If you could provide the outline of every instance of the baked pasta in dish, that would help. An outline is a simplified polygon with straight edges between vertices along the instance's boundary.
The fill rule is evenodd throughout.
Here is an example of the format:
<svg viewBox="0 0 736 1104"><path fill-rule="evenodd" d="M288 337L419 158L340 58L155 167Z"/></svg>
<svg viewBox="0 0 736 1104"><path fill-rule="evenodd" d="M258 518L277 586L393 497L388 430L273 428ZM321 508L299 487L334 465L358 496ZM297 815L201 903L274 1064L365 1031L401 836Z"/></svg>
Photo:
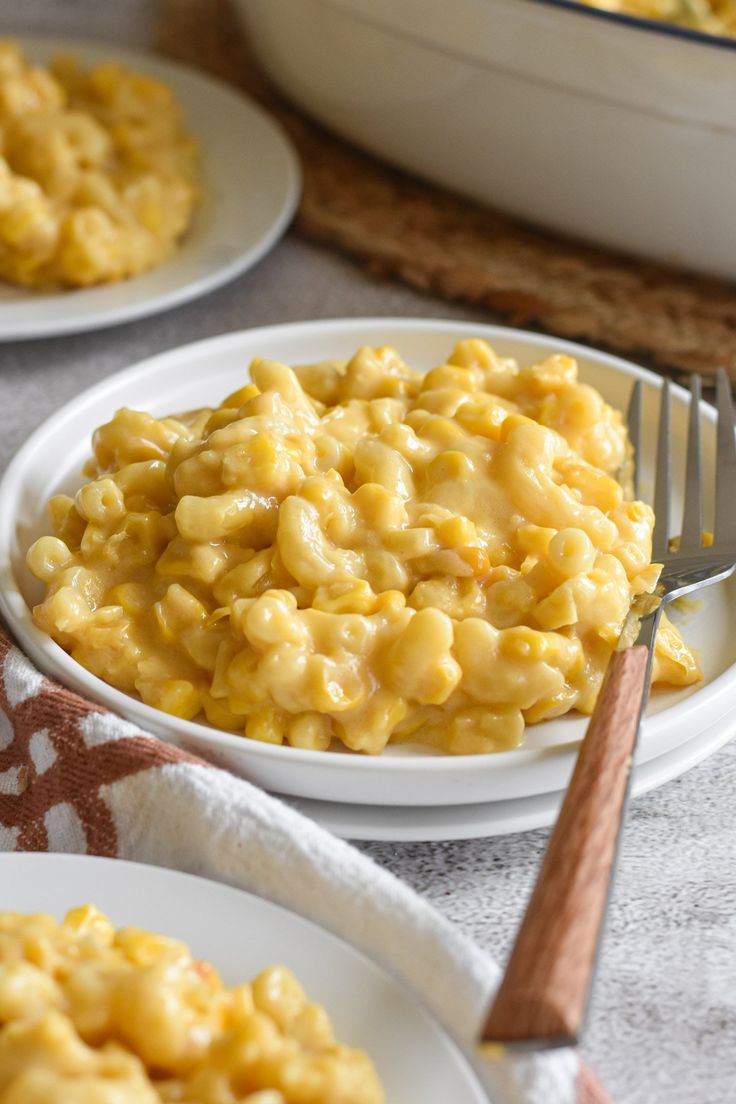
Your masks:
<svg viewBox="0 0 736 1104"><path fill-rule="evenodd" d="M0 40L0 279L32 288L88 286L138 274L167 258L189 225L198 194L197 143L183 128L180 110L170 90L163 83L110 62L82 72L72 58L57 58L48 69L31 64L12 40Z"/></svg>
<svg viewBox="0 0 736 1104"><path fill-rule="evenodd" d="M607 11L671 23L712 34L724 36L736 36L736 0L579 0L584 4Z"/></svg>
<svg viewBox="0 0 736 1104"><path fill-rule="evenodd" d="M310 1002L296 979L284 966L265 969L250 983L226 988L212 965L193 958L184 943L137 928L116 929L108 918L90 905L71 910L60 924L50 916L0 912L0 1104L361 1104L382 1104L384 1096L373 1065L364 1053L336 1042L325 1009Z"/></svg>
<svg viewBox="0 0 736 1104"><path fill-rule="evenodd" d="M629 449L623 420L592 387L578 382L576 361L560 354L523 369L479 340L464 340L444 363L425 374L408 366L393 348L361 348L352 359L293 368L256 358L249 382L214 408L163 418L125 408L94 433L94 458L77 498L56 495L49 505L55 535L40 538L28 551L28 566L46 585L46 598L34 609L35 622L92 673L157 708L267 742L320 750L335 740L356 751L378 754L392 741L417 741L454 754L500 751L519 745L525 725L576 710L589 714L632 597L655 587L660 567L650 562L653 513L647 504L628 500L615 476ZM654 656L653 682L681 686L699 679L698 665L673 625L663 618Z"/></svg>

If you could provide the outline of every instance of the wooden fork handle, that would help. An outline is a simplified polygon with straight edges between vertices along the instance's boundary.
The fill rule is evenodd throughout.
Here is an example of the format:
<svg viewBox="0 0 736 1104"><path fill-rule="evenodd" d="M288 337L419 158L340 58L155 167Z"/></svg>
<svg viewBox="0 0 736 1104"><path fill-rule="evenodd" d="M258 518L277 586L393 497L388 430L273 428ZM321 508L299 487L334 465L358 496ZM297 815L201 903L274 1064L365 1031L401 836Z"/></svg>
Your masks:
<svg viewBox="0 0 736 1104"><path fill-rule="evenodd" d="M481 1044L498 1044L528 1048L575 1044L583 1025L614 864L648 672L648 648L636 644L613 655L581 748L570 784L511 955L482 1032Z"/></svg>

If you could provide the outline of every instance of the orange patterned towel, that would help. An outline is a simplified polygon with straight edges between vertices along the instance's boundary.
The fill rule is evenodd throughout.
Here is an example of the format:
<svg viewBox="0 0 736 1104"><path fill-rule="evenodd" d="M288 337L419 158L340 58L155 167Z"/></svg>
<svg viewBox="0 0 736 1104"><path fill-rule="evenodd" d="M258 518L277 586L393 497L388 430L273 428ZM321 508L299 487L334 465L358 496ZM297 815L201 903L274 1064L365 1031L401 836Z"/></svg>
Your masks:
<svg viewBox="0 0 736 1104"><path fill-rule="evenodd" d="M149 735L41 675L0 628L0 850L46 850L96 854L167 866L216 879L274 900L344 937L406 980L469 1053L489 997L499 977L498 966L412 890L353 847L326 832L282 802L248 783ZM606 1094L570 1050L481 1064L479 1070L496 1104L606 1104Z"/></svg>

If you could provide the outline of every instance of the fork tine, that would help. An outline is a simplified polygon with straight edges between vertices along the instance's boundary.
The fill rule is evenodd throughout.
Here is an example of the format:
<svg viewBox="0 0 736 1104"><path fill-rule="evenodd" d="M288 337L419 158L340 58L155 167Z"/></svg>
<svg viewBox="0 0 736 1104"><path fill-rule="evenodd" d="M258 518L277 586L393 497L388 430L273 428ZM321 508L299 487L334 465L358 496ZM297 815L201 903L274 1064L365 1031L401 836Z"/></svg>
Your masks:
<svg viewBox="0 0 736 1104"><path fill-rule="evenodd" d="M688 434L685 485L685 497L680 544L680 552L696 552L701 548L703 521L700 425L700 407L701 387L700 376L693 374L690 381L690 400Z"/></svg>
<svg viewBox="0 0 736 1104"><path fill-rule="evenodd" d="M629 439L633 449L633 476L632 480L633 497L636 501L640 498L641 464L642 400L643 385L641 380L637 380L632 389L629 401L626 419Z"/></svg>
<svg viewBox="0 0 736 1104"><path fill-rule="evenodd" d="M669 544L669 530L671 487L671 470L670 381L665 379L661 388L660 411L656 460L654 503L655 523L652 541L652 560L657 561L661 560L667 555Z"/></svg>
<svg viewBox="0 0 736 1104"><path fill-rule="evenodd" d="M718 418L717 427L717 457L714 543L736 544L736 510L734 500L736 484L736 438L734 432L734 413L730 382L724 369L719 369L716 378Z"/></svg>

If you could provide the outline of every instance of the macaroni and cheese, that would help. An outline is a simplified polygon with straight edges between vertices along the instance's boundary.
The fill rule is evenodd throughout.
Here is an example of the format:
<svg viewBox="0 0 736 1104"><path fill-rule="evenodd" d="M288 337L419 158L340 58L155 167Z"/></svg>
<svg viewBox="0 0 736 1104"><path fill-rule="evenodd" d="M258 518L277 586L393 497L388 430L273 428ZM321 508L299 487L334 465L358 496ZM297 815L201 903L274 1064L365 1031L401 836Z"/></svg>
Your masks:
<svg viewBox="0 0 736 1104"><path fill-rule="evenodd" d="M0 1104L302 1104L382 1104L384 1096L372 1063L364 1053L336 1042L325 1010L309 1001L295 977L284 966L265 969L250 983L227 988L209 963L193 959L187 947L179 941L135 928L115 929L109 919L90 905L71 910L61 924L49 916L0 912Z"/></svg>
<svg viewBox="0 0 736 1104"><path fill-rule="evenodd" d="M56 536L41 537L27 553L30 570L47 585L46 598L34 611L35 621L91 672L156 708L271 743L326 750L334 739L356 751L379 754L390 741L419 741L451 753L491 752L519 745L525 724L577 710L590 713L632 597L655 587L660 567L650 562L653 513L643 502L628 500L614 474L626 460L628 443L622 419L593 388L577 381L576 361L560 354L523 369L479 340L464 340L444 363L425 374L408 366L393 348L362 348L352 359L298 367L256 358L249 382L214 408L161 419L126 408L94 433L94 461L76 498L57 496L48 504ZM653 681L679 686L698 680L698 667L675 627L663 618L654 659Z"/></svg>
<svg viewBox="0 0 736 1104"><path fill-rule="evenodd" d="M580 0L580 2L608 11L671 23L712 34L727 36L736 35L736 0Z"/></svg>
<svg viewBox="0 0 736 1104"><path fill-rule="evenodd" d="M82 72L71 58L57 58L49 69L30 64L11 40L0 40L0 279L30 287L94 285L139 273L167 258L190 223L197 195L197 151L195 141L184 131L175 97L163 83L110 62Z"/></svg>

